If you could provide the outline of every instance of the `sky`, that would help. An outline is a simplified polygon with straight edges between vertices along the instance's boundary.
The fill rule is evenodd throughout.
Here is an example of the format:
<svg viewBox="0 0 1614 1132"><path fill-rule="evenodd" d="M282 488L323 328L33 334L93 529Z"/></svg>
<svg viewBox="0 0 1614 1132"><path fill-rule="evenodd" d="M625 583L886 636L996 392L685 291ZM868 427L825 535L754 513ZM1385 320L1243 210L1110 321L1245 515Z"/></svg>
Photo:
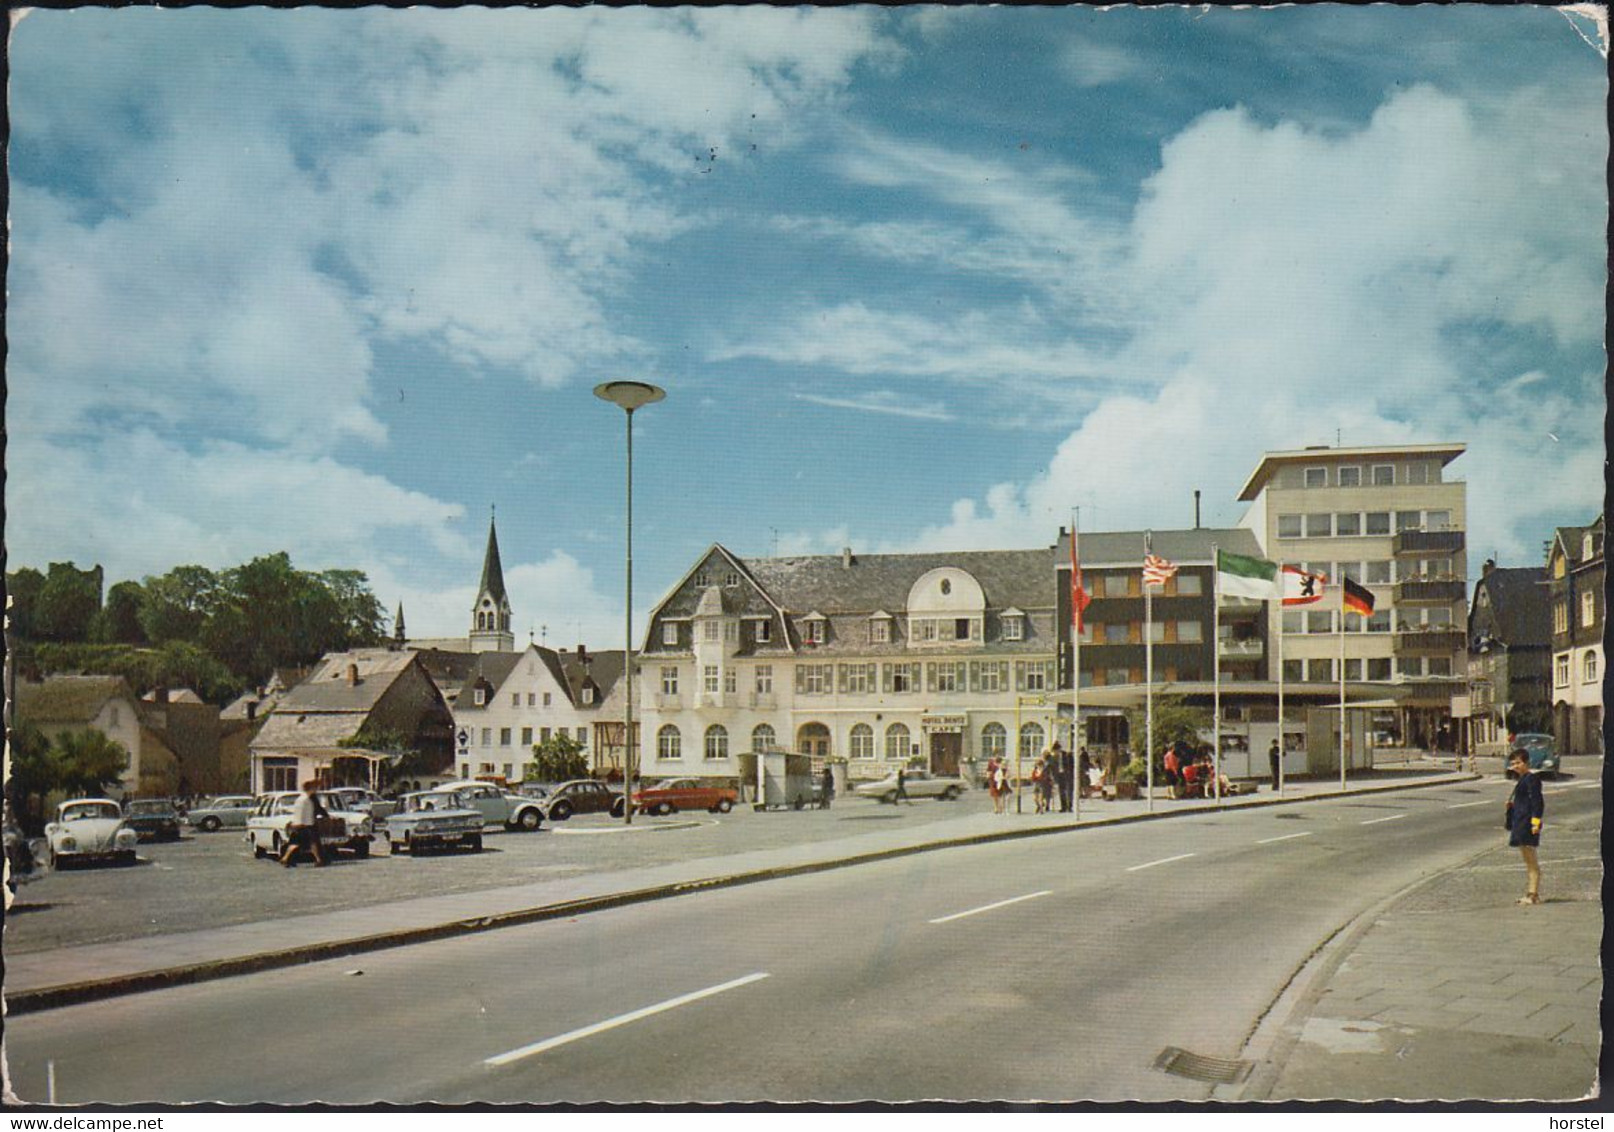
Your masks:
<svg viewBox="0 0 1614 1132"><path fill-rule="evenodd" d="M1079 506L1082 530L1191 527L1196 488L1206 526L1235 525L1238 491L1263 452L1323 444L1468 443L1447 474L1467 479L1470 559L1534 565L1555 525L1587 521L1602 508L1607 218L1606 33L1586 16L1527 7L984 8L32 11L11 34L6 567L102 563L109 584L193 563L219 569L285 549L300 569L362 568L389 613L401 602L411 637L465 634L493 508L519 643L623 645L624 414L590 393L603 380L651 380L668 396L634 416L634 574L636 621L716 541L743 555L1047 547Z"/></svg>

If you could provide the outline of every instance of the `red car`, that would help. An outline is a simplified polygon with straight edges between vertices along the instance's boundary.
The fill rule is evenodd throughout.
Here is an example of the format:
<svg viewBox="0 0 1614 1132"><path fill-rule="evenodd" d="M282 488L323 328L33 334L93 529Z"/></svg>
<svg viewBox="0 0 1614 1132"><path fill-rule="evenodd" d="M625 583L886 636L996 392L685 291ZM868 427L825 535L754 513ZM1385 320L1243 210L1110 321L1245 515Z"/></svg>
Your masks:
<svg viewBox="0 0 1614 1132"><path fill-rule="evenodd" d="M716 813L728 813L738 799L737 790L708 783L692 778L668 780L656 786L637 791L633 795L635 810L656 814L666 814L681 810L701 809Z"/></svg>

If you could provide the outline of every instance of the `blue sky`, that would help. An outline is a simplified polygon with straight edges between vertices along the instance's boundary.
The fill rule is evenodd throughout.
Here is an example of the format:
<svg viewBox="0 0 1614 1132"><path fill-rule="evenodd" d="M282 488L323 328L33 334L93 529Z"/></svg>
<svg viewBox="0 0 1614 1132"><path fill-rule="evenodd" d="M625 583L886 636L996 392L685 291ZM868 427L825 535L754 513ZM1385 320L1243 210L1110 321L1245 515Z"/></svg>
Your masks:
<svg viewBox="0 0 1614 1132"><path fill-rule="evenodd" d="M590 395L596 382L630 376L666 386L669 398L636 417L635 605L653 602L713 540L746 554L1047 546L1078 504L1084 529L1190 526L1196 487L1209 525L1238 520L1237 490L1266 448L1465 440L1472 554L1530 564L1554 524L1589 519L1603 499L1606 69L1595 24L1544 7L1330 7L1273 9L800 9L453 11L35 10L13 33L7 527L10 566L101 562L115 581L194 562L218 568L284 548L301 568L360 567L416 636L464 633L493 504L520 637L543 625L550 643L621 646L622 414Z"/></svg>

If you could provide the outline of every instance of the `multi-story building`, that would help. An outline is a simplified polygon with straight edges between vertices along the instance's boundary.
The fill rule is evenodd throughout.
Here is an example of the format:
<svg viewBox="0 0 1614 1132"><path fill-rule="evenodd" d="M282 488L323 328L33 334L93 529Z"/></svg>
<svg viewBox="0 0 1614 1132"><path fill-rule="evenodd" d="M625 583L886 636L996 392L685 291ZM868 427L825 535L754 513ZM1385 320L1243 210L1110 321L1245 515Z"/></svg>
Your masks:
<svg viewBox="0 0 1614 1132"><path fill-rule="evenodd" d="M643 707L642 773L648 778L690 775L739 779L745 752L786 749L846 762L850 779L878 779L899 765L918 762L940 773L956 773L995 754L1013 754L1017 727L1020 751L1034 755L1052 739L1053 708L1032 704L1056 688L1059 637L1054 549L856 556L852 555L743 559L715 544L653 609L640 661L639 699Z"/></svg>
<svg viewBox="0 0 1614 1132"><path fill-rule="evenodd" d="M1455 749L1458 736L1452 722L1454 696L1466 696L1466 484L1446 477L1446 467L1466 450L1462 443L1373 447L1321 447L1265 453L1238 496L1251 505L1239 524L1253 532L1266 558L1329 576L1337 595L1342 575L1369 588L1376 605L1370 618L1342 612L1337 602L1298 610L1269 605L1269 634L1283 633L1284 681L1317 684L1335 681L1343 643L1345 680L1385 684L1399 706L1374 720L1381 739L1429 749Z"/></svg>
<svg viewBox="0 0 1614 1132"><path fill-rule="evenodd" d="M1602 753L1602 694L1605 610L1604 517L1600 514L1590 526L1558 528L1550 546L1547 565L1552 615L1552 697L1553 729L1562 753Z"/></svg>
<svg viewBox="0 0 1614 1132"><path fill-rule="evenodd" d="M1468 616L1471 749L1479 753L1501 754L1509 732L1540 732L1550 728L1550 678L1551 630L1548 576L1544 567L1498 568L1493 560L1487 560L1475 585Z"/></svg>

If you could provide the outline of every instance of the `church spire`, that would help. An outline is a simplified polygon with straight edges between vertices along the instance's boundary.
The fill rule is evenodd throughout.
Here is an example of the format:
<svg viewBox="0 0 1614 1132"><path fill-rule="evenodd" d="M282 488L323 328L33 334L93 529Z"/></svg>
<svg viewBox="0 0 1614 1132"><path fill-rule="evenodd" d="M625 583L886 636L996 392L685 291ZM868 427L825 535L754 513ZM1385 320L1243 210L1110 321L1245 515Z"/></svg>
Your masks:
<svg viewBox="0 0 1614 1132"><path fill-rule="evenodd" d="M400 600L397 609L394 625L394 640L397 646L402 647L407 640L403 607Z"/></svg>
<svg viewBox="0 0 1614 1132"><path fill-rule="evenodd" d="M495 516L490 515L490 525L481 578L475 605L469 641L472 651L514 651L514 638L511 629L511 607L505 585L497 539Z"/></svg>

